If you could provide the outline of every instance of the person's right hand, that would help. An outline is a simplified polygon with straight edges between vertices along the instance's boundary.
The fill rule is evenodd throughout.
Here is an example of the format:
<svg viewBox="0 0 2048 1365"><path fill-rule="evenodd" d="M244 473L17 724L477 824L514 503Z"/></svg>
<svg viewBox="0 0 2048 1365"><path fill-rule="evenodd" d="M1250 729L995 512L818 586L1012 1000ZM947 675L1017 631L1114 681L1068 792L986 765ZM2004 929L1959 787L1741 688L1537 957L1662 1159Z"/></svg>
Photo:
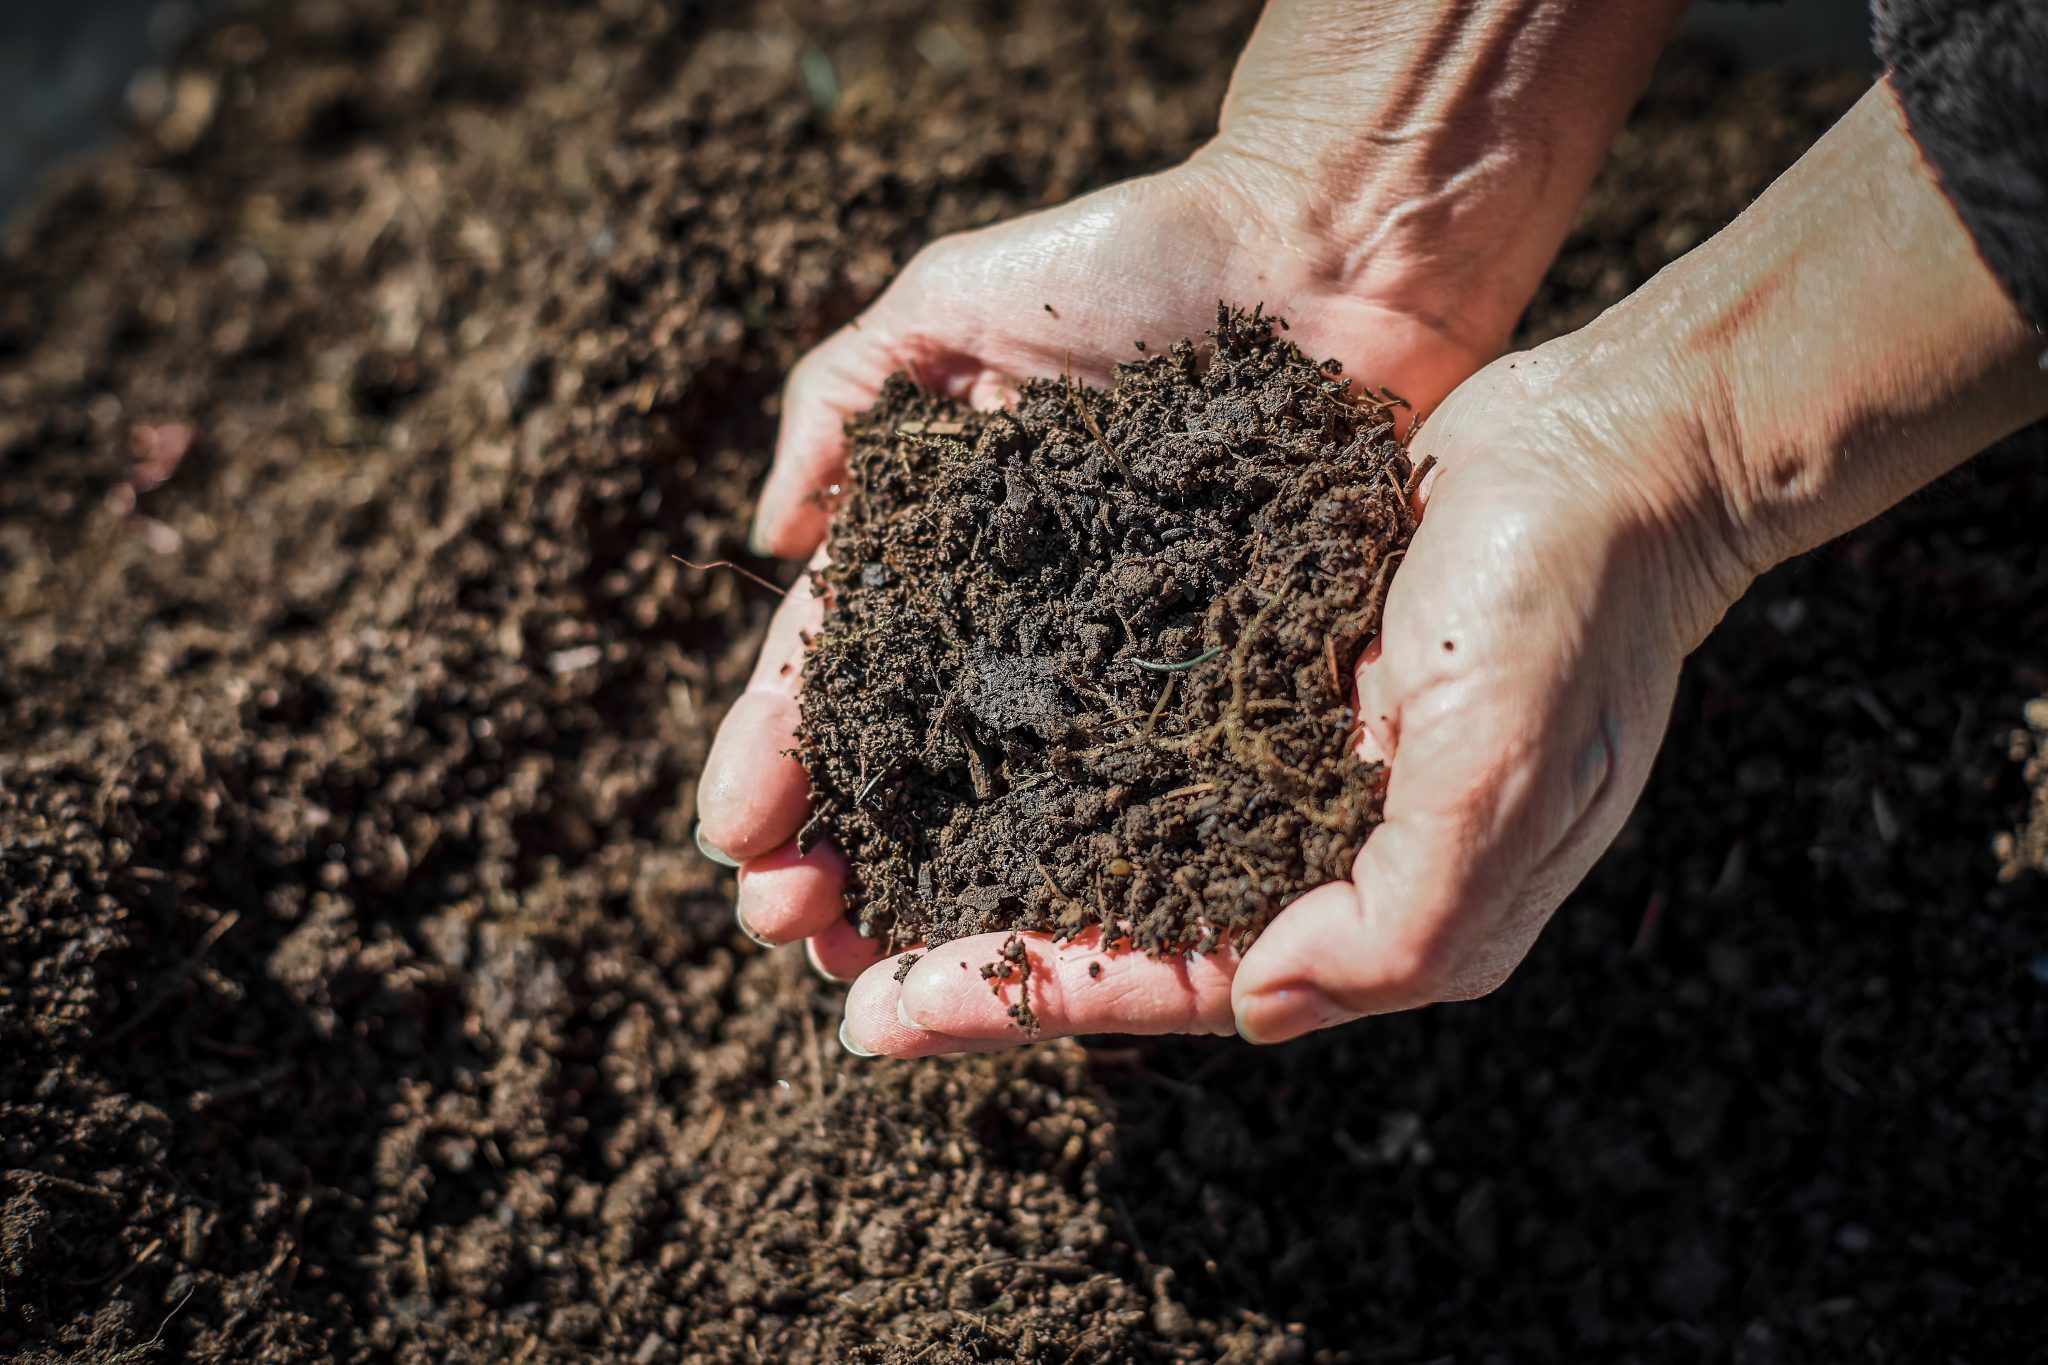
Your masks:
<svg viewBox="0 0 2048 1365"><path fill-rule="evenodd" d="M803 359L789 378L776 457L760 503L753 543L764 554L808 555L822 540L846 457L843 427L896 371L911 371L929 386L984 406L1000 403L1025 376L1060 374L1103 383L1119 358L1137 357L1136 342L1162 346L1213 326L1219 300L1259 302L1290 321L1291 335L1311 356L1344 356L1349 373L1393 389L1424 412L1498 349L1522 301L1467 296L1458 329L1358 288L1361 260L1268 213L1251 187L1263 179L1220 145L1175 170L1112 187L1063 207L935 243L919 254L874 306ZM793 755L804 640L817 629L821 610L804 579L779 609L751 682L722 725L698 787L701 843L739 867L739 918L750 934L766 944L811 939L812 958L830 976L849 979L880 953L842 918L843 865L829 846L801 855L793 842L811 804L805 771Z"/></svg>
<svg viewBox="0 0 2048 1365"><path fill-rule="evenodd" d="M1026 1035L1008 1014L1016 986L994 991L977 968L1001 958L1006 934L961 937L925 953L903 974L885 962L866 970L849 991L843 1039L856 1051L906 1057L975 1050L1078 1034L1239 1033L1252 1042L1282 1042L1350 1019L1484 994L1500 985L1526 954L1552 912L1612 840L1641 791L1665 726L1683 658L1746 586L1752 573L1697 494L1707 477L1689 413L1690 379L1670 366L1605 364L1594 332L1499 360L1459 387L1413 438L1415 454L1436 461L1421 490L1421 521L1388 597L1382 628L1355 669L1361 760L1390 763L1383 821L1366 840L1348 876L1294 898L1248 944L1203 955L1155 958L1090 931L1067 943L1023 934L1036 1030Z"/></svg>

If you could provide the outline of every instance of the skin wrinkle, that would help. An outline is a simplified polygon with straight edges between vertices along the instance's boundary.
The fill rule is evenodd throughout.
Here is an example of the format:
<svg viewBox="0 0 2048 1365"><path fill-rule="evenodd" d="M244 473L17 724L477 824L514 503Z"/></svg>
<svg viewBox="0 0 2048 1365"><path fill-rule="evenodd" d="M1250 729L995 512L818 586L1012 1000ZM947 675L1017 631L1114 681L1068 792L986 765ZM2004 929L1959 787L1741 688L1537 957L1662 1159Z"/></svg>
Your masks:
<svg viewBox="0 0 2048 1365"><path fill-rule="evenodd" d="M1533 166L1533 194L1539 198L1549 189L1552 161L1548 136L1486 137L1486 131L1515 128L1518 112L1540 111L1541 103L1525 100L1529 78L1528 45L1546 46L1555 26L1531 18L1543 0L1524 0L1491 23L1478 25L1476 51L1457 52L1476 24L1476 4L1459 4L1419 63L1407 71L1386 102L1388 107L1411 111L1405 123L1396 126L1396 137L1415 143L1421 154L1406 172L1411 182L1440 187L1421 201L1437 208L1443 242L1458 241L1461 216L1470 221L1472 195L1487 172L1506 180L1519 164ZM1346 259L1346 274L1354 277L1369 260L1380 232L1354 232L1360 244ZM1467 249L1436 263L1451 270L1470 268L1472 253ZM1355 183L1347 187L1355 199L1359 187ZM1519 73L1516 52L1525 53ZM1427 231L1433 224L1421 221L1417 228Z"/></svg>
<svg viewBox="0 0 2048 1365"><path fill-rule="evenodd" d="M1650 71L1634 34L1667 34L1681 7L1664 0L1609 5L1603 14L1549 0L1462 0L1452 5L1398 7L1363 24L1350 7L1303 3L1270 6L1238 68L1212 152L1256 164L1279 200L1300 199L1291 237L1316 243L1309 269L1341 292L1379 299L1485 354L1498 351L1570 215L1537 225L1497 210L1500 203L1571 205L1589 181L1612 130ZM1597 110L1556 98L1560 70L1582 70Z"/></svg>
<svg viewBox="0 0 2048 1365"><path fill-rule="evenodd" d="M1682 654L1691 652L1719 620L1724 611L1768 565L1750 564L1738 551L1746 548L1740 513L1710 459L1630 460L1626 452L1646 447L1659 453L1724 448L1733 442L1733 397L1720 381L1719 350L1681 365L1672 358L1693 352L1682 344L1665 349L1593 328L1569 345L1554 344L1504 362L1532 411L1548 413L1562 429L1543 435L1549 462L1569 462L1604 495L1609 515L1629 530L1622 543L1679 589L1668 606L1672 639ZM1658 397L1690 386L1696 395L1691 402L1672 404ZM1669 321L1672 331L1688 333L1683 314ZM1674 310L1655 310L1660 324Z"/></svg>
<svg viewBox="0 0 2048 1365"><path fill-rule="evenodd" d="M1705 469L1686 494L1696 508L1721 526L1740 561L1756 573L1857 524L2016 427L2043 391L2039 375L2026 363L2026 326L1987 271L1907 134L1887 86L1880 84L1808 154L1802 176L1786 176L1712 243L1660 275L1648 306L1631 299L1614 310L1620 334L1641 337L1671 375L1691 376L1701 422L1695 443ZM1929 319L1932 325L1916 331L1870 320L1878 299L1891 319ZM1658 337L1685 337L1693 354L1674 360ZM1844 212L1839 187L1855 185L1857 212ZM1955 392L1981 395L1980 401L1958 404L1938 400Z"/></svg>
<svg viewBox="0 0 2048 1365"><path fill-rule="evenodd" d="M1327 295L1389 315L1431 334L1447 347L1481 357L1498 349L1497 326L1467 318L1465 309L1445 309L1439 304L1457 295L1411 299L1384 299L1371 289L1362 289L1346 278L1346 271L1323 244L1323 234L1289 232L1265 252L1268 267L1259 274L1260 282L1272 282L1275 290L1260 298L1260 303L1293 297ZM1228 189L1246 204L1245 215L1255 215L1250 196L1233 184ZM1293 174L1278 164L1269 164L1275 175ZM1354 372L1354 384L1367 378Z"/></svg>

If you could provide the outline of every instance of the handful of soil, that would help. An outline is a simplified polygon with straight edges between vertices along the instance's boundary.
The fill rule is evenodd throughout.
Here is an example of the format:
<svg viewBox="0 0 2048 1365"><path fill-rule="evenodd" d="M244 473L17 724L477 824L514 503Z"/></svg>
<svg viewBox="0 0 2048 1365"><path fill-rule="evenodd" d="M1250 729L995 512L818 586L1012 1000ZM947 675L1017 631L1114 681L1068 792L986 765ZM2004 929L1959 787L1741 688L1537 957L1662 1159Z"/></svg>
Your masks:
<svg viewBox="0 0 2048 1365"><path fill-rule="evenodd" d="M1207 347L1188 341L1120 369L1110 393L1060 380L1028 382L1014 411L978 413L898 376L850 427L851 481L818 583L829 607L806 660L799 743L817 801L801 842L831 839L850 862L849 914L893 948L995 930L1041 930L1068 937L1094 924L1155 954L1201 952L1248 940L1291 896L1343 876L1381 810L1386 770L1355 757L1350 668L1378 626L1389 579L1414 530L1410 465L1383 404L1350 396L1334 362L1313 363L1261 313L1221 309Z"/></svg>

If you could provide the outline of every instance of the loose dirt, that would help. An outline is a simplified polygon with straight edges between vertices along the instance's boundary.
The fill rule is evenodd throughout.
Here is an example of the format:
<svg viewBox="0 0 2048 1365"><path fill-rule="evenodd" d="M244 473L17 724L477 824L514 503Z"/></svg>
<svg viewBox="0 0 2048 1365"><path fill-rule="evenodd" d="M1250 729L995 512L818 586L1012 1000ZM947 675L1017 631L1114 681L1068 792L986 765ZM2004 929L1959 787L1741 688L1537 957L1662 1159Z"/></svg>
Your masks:
<svg viewBox="0 0 2048 1365"><path fill-rule="evenodd" d="M1213 1042L1042 1046L963 1062L876 1066L837 1051L838 992L734 930L731 879L691 849L692 779L756 649L771 595L674 562L739 557L785 371L925 241L1167 162L1205 135L1251 7L913 2L570 6L539 0L311 0L233 15L198 40L156 118L46 193L0 246L0 1353L17 1360L987 1363L2026 1359L2041 1340L2048 948L2039 874L1993 849L2033 800L2012 737L2048 684L2048 460L2018 445L1760 585L1692 662L1660 769L1618 846L1499 995L1268 1052ZM1531 316L1532 334L1576 324L1725 221L1860 91L1859 79L1737 75L1697 57L1672 61L1636 116Z"/></svg>
<svg viewBox="0 0 2048 1365"><path fill-rule="evenodd" d="M1251 939L1282 903L1342 876L1378 816L1385 766L1357 761L1349 666L1377 628L1387 586L1414 529L1410 466L1382 401L1348 395L1340 365L1310 361L1262 315L1222 310L1209 338L1123 365L1107 394L1064 378L1026 383L1014 412L979 414L898 378L850 428L851 482L819 584L829 609L806 661L801 752L819 798L805 838L831 838L855 870L849 908L869 935L897 947L997 929L1043 930L1070 937L1090 925L1151 952L1204 952Z"/></svg>

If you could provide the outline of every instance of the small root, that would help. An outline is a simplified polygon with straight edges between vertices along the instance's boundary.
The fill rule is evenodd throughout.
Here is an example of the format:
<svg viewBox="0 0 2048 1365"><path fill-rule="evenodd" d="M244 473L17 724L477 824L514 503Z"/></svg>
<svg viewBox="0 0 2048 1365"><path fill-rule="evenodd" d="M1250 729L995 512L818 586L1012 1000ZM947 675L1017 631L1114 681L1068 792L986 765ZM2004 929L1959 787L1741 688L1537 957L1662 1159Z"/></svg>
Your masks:
<svg viewBox="0 0 2048 1365"><path fill-rule="evenodd" d="M1143 732L1144 737L1149 740L1154 732L1158 719L1167 706L1178 681L1178 674L1170 674L1167 679L1158 699L1148 715Z"/></svg>
<svg viewBox="0 0 2048 1365"><path fill-rule="evenodd" d="M727 560L699 563L672 553L671 558L699 571L727 569L780 596L786 596L789 590L734 562Z"/></svg>
<svg viewBox="0 0 2048 1365"><path fill-rule="evenodd" d="M1122 475L1127 484L1135 485L1135 479L1129 467L1107 439L1098 422L1083 400L1076 397L1070 376L1071 352L1067 354L1067 369L1063 374L1067 400L1081 418L1084 425Z"/></svg>
<svg viewBox="0 0 2048 1365"><path fill-rule="evenodd" d="M1434 453L1425 455L1414 467L1404 488L1404 496L1413 510L1416 496L1424 479L1437 462Z"/></svg>

